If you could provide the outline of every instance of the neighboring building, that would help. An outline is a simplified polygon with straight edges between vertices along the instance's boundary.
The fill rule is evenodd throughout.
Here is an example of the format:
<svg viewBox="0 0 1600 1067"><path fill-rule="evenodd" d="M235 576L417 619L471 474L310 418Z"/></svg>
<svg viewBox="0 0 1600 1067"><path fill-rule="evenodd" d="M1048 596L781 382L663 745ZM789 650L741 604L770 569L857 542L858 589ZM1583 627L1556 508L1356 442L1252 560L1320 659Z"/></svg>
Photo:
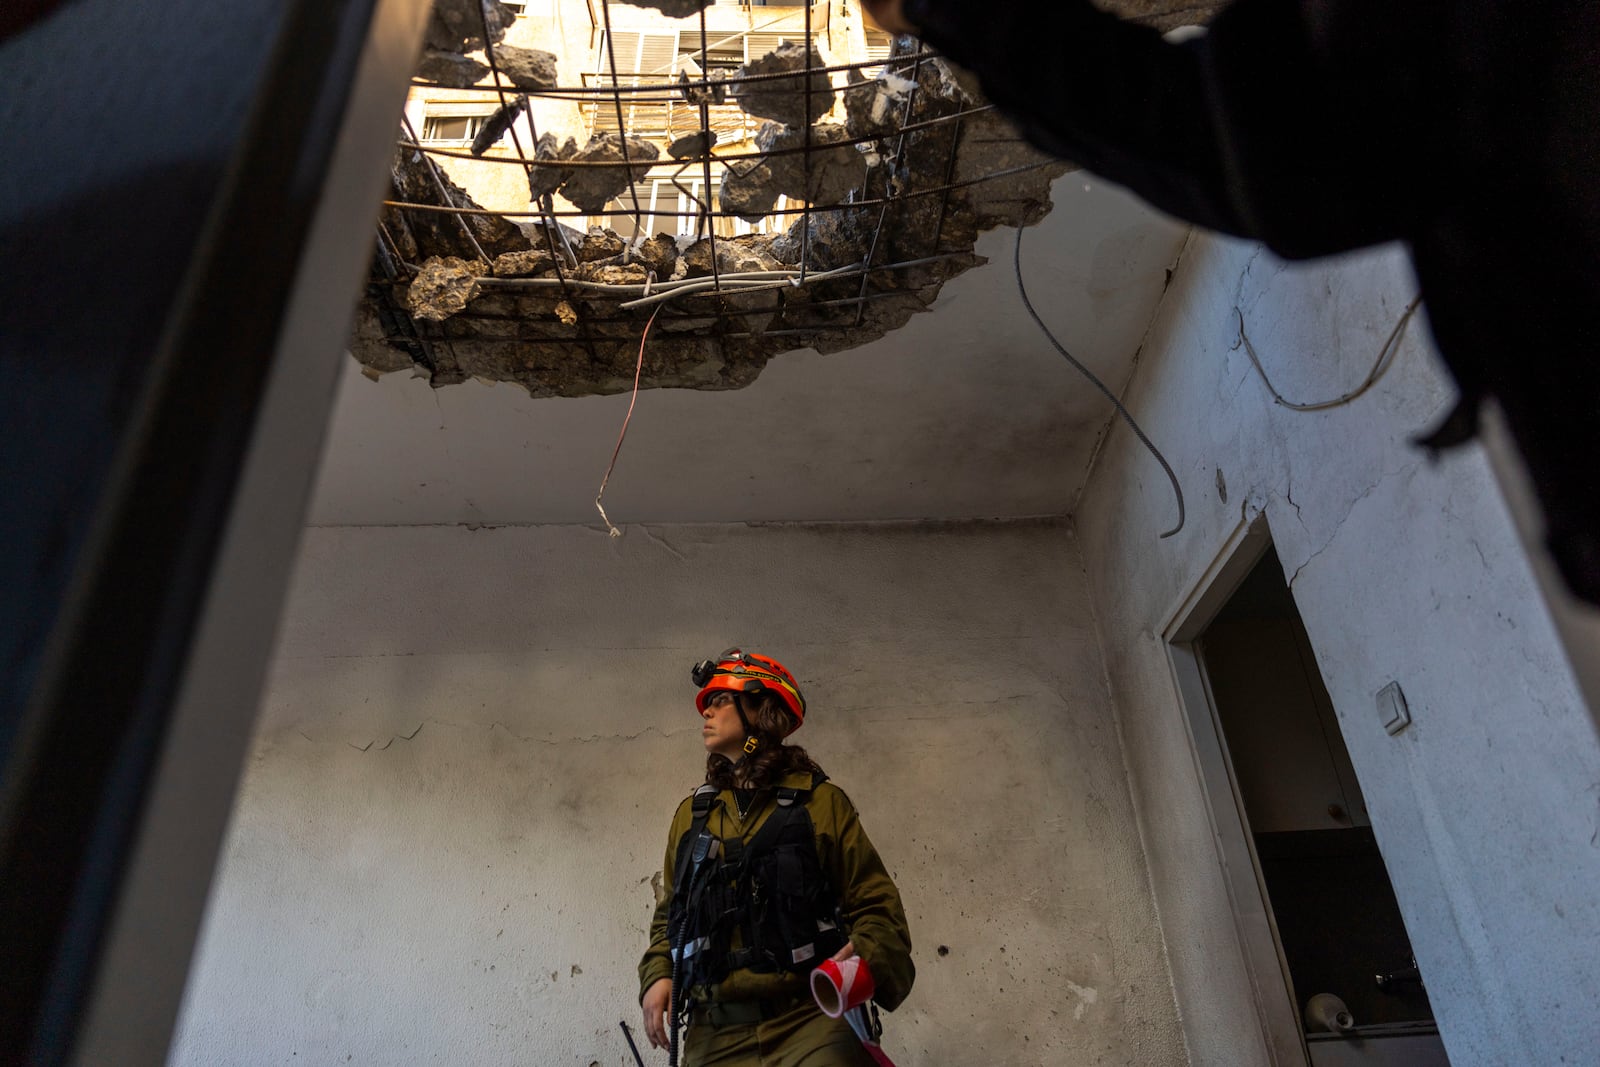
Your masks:
<svg viewBox="0 0 1600 1067"><path fill-rule="evenodd" d="M731 72L784 44L806 40L806 7L793 4L759 4L721 0L706 9L704 43L696 20L669 19L650 9L610 4L611 41L596 4L586 0L538 0L516 6L521 11L504 43L556 53L562 87L661 86L664 92L643 97L579 93L566 100L536 96L529 113L484 156L491 161L517 158L517 140L530 156L541 133L576 138L581 146L593 133L614 132L620 128L656 143L664 161L670 141L700 129L699 109L677 97L676 80L679 71ZM617 197L606 214L585 216L557 193L554 205L563 222L581 231L598 224L624 235L695 234L705 179L702 165L670 161L657 166L630 192ZM427 147L464 155L483 123L501 102L495 92L417 86L407 103L407 120ZM810 37L826 67L863 63L888 57L892 38L863 24L859 6L835 1L814 6ZM520 166L436 154L435 161L485 207L506 211L539 210L530 204ZM761 123L730 102L710 107L710 125L717 135L716 154L748 153ZM780 213L755 224L731 217L715 220L719 237L780 229L790 221ZM713 162L711 180L713 205L725 166ZM846 83L845 73L831 75L838 87ZM786 196L776 205L780 211L790 206Z"/></svg>

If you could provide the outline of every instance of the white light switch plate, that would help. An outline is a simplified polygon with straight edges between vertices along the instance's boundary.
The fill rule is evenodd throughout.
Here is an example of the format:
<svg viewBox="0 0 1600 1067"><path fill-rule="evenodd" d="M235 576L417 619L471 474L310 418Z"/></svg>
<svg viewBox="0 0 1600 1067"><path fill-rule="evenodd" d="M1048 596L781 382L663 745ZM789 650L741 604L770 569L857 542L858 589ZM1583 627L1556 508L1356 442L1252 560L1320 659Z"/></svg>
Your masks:
<svg viewBox="0 0 1600 1067"><path fill-rule="evenodd" d="M1411 723L1409 709L1399 682L1390 682L1377 693L1376 700L1380 721L1386 731L1391 735L1397 734Z"/></svg>

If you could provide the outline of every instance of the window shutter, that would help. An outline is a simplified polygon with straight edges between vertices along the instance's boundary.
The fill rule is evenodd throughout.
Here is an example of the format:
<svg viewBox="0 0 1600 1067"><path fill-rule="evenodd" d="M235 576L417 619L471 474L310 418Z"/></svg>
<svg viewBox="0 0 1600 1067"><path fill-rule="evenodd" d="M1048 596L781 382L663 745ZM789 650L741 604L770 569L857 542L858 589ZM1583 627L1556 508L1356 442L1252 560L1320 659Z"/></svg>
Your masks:
<svg viewBox="0 0 1600 1067"><path fill-rule="evenodd" d="M622 87L669 86L677 53L677 31L647 33L620 30L614 32L617 84ZM591 127L594 132L624 132L629 135L660 138L668 131L673 103L666 99L637 99L635 94L625 94L621 99L624 130L619 130L617 101L609 96L599 93L590 105ZM610 59L603 46L598 57L595 85L611 87ZM657 91L649 95L660 97L666 93Z"/></svg>

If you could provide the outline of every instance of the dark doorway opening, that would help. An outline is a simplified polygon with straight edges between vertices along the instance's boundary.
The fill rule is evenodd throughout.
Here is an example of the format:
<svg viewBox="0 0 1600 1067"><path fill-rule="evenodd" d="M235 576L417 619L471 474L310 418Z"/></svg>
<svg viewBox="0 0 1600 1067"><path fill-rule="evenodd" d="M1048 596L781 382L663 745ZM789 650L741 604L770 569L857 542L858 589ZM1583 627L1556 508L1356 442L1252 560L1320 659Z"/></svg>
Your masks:
<svg viewBox="0 0 1600 1067"><path fill-rule="evenodd" d="M1232 782L1256 861L1258 877L1311 1063L1316 1067L1443 1067L1447 1062L1412 949L1335 713L1276 552L1269 548L1195 643L1212 699Z"/></svg>

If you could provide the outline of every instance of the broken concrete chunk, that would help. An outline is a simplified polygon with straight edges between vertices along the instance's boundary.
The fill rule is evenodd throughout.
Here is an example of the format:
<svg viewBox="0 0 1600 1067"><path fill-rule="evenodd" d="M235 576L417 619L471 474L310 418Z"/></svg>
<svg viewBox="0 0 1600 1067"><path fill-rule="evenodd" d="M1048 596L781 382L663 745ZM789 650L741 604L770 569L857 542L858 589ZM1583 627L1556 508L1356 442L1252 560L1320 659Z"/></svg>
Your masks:
<svg viewBox="0 0 1600 1067"><path fill-rule="evenodd" d="M914 83L886 69L873 81L862 80L847 87L844 92L847 119L846 127L853 139L890 136L900 130Z"/></svg>
<svg viewBox="0 0 1600 1067"><path fill-rule="evenodd" d="M770 253L770 246L773 239L770 235L751 234L732 238L719 238L715 241L718 273L727 273L784 270L785 266ZM711 254L712 240L708 238L697 241L681 254L680 263L684 268L684 277L699 277L712 275Z"/></svg>
<svg viewBox="0 0 1600 1067"><path fill-rule="evenodd" d="M462 52L485 47L484 29L487 24L490 42L497 43L503 39L507 29L517 17L517 12L503 3L483 3L479 0L436 0L426 30L425 45L430 48L446 51Z"/></svg>
<svg viewBox="0 0 1600 1067"><path fill-rule="evenodd" d="M758 159L729 162L719 192L719 205L721 210L734 213L746 221L757 222L771 212L779 194L772 170Z"/></svg>
<svg viewBox="0 0 1600 1067"><path fill-rule="evenodd" d="M690 57L680 56L679 64L692 69L680 69L677 79L680 94L687 103L697 106L702 104L720 106L725 104L728 93L727 72L719 70L705 75Z"/></svg>
<svg viewBox="0 0 1600 1067"><path fill-rule="evenodd" d="M621 0L621 2L634 6L655 9L667 17L680 18L695 14L711 6L716 0Z"/></svg>
<svg viewBox="0 0 1600 1067"><path fill-rule="evenodd" d="M626 242L613 231L599 227L591 227L582 244L576 251L580 262L587 263L615 258L622 255L626 249Z"/></svg>
<svg viewBox="0 0 1600 1067"><path fill-rule="evenodd" d="M770 253L785 265L797 267L804 253L811 270L825 271L864 261L871 245L876 216L863 207L841 211L824 211L796 217L786 231L773 237L769 246ZM805 233L809 222L809 240Z"/></svg>
<svg viewBox="0 0 1600 1067"><path fill-rule="evenodd" d="M631 181L641 181L649 171L649 165L659 158L659 150L654 144L632 135L626 138L627 159L624 161L624 141L613 133L604 132L592 136L589 141L573 158L573 162L584 164L614 164L576 167L562 186L562 194L580 210L589 213L603 213L608 202L628 188Z"/></svg>
<svg viewBox="0 0 1600 1067"><path fill-rule="evenodd" d="M657 278L663 280L671 276L678 258L678 246L674 236L666 233L659 234L641 243L635 251L635 256L646 268L654 272Z"/></svg>
<svg viewBox="0 0 1600 1067"><path fill-rule="evenodd" d="M493 274L498 277L525 277L539 274L554 267L554 260L547 251L531 250L533 251L505 253L496 257L493 264Z"/></svg>
<svg viewBox="0 0 1600 1067"><path fill-rule="evenodd" d="M470 88L490 74L490 68L459 53L435 49L425 49L416 72L417 77L444 87L457 88Z"/></svg>
<svg viewBox="0 0 1600 1067"><path fill-rule="evenodd" d="M572 174L572 168L555 165L536 165L528 168L528 179L531 199L536 202L543 197L554 193ZM563 144L558 142L554 134L548 132L539 136L534 155L534 159L556 164L574 157L577 153L576 138L568 137Z"/></svg>
<svg viewBox="0 0 1600 1067"><path fill-rule="evenodd" d="M487 118L468 149L473 156L481 156L502 138L525 109L527 102L526 97L517 97L501 105Z"/></svg>
<svg viewBox="0 0 1600 1067"><path fill-rule="evenodd" d="M434 257L427 258L407 291L407 303L414 317L430 321L442 321L463 310L478 293L478 280L484 272L484 265L479 262L470 262L457 257Z"/></svg>
<svg viewBox="0 0 1600 1067"><path fill-rule="evenodd" d="M648 279L648 271L641 263L614 264L584 263L578 268L574 276L580 280L613 285L643 285Z"/></svg>
<svg viewBox="0 0 1600 1067"><path fill-rule="evenodd" d="M498 68L517 88L527 91L545 91L558 87L557 56L550 52L508 45L500 45L494 48L494 57Z"/></svg>
<svg viewBox="0 0 1600 1067"><path fill-rule="evenodd" d="M755 138L756 148L767 154L762 161L771 171L773 186L777 193L818 205L838 204L865 181L867 171L866 161L844 126L837 124L820 124L811 128L809 136L810 152L804 151L809 140L805 129L796 129L769 122L762 125Z"/></svg>
<svg viewBox="0 0 1600 1067"><path fill-rule="evenodd" d="M678 138L668 145L668 155L675 160L700 159L717 143L717 133L713 130L701 130Z"/></svg>
<svg viewBox="0 0 1600 1067"><path fill-rule="evenodd" d="M497 215L455 215L439 212L384 208L384 221L408 258L451 255L473 260L480 254L467 237L468 231L486 256L491 258L503 252L526 250L531 245L517 226ZM401 150L394 161L391 174L395 200L411 203L456 207L473 210L481 207L420 151Z"/></svg>
<svg viewBox="0 0 1600 1067"><path fill-rule="evenodd" d="M798 128L827 114L834 104L835 95L828 74L820 70L825 65L817 49L790 42L746 65L741 72L745 77L793 73L793 77L782 77L741 84L736 101L747 114ZM806 70L808 66L814 69L809 78L810 96L808 103Z"/></svg>
<svg viewBox="0 0 1600 1067"><path fill-rule="evenodd" d="M578 320L577 312L568 300L562 299L555 307L554 312L559 321L564 325L572 327Z"/></svg>

